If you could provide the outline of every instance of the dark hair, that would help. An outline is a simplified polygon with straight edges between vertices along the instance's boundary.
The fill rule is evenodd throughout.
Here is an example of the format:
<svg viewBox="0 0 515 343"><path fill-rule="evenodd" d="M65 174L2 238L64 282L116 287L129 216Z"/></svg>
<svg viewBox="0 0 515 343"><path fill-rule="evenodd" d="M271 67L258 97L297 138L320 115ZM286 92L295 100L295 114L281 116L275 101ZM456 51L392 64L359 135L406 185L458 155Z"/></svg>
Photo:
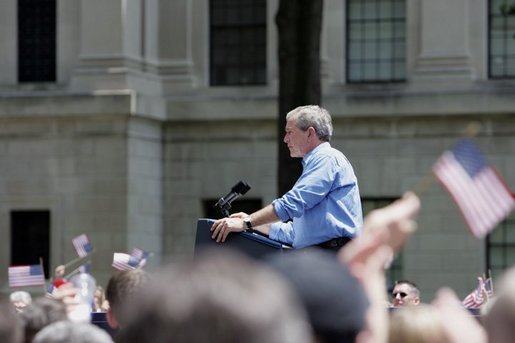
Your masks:
<svg viewBox="0 0 515 343"><path fill-rule="evenodd" d="M0 296L0 342L5 343L17 343L21 342L23 335L23 325L15 310L15 309L10 300L5 298L4 296Z"/></svg>
<svg viewBox="0 0 515 343"><path fill-rule="evenodd" d="M306 307L310 321L318 342L323 343L339 342L337 343L354 342L359 333L365 326L365 315L369 304L368 299L359 281L351 274L346 266L338 262L333 253L314 248L310 248L289 252L284 255L271 255L265 260L268 264L279 272L287 279L300 297Z"/></svg>
<svg viewBox="0 0 515 343"><path fill-rule="evenodd" d="M59 300L43 297L41 297L36 299L30 304L23 308L23 310L20 314L20 318L23 320L25 336L24 342L31 343L35 335L43 328L51 323L67 319L67 315L65 306L63 302Z"/></svg>
<svg viewBox="0 0 515 343"><path fill-rule="evenodd" d="M117 342L122 343L150 342L157 343L200 343L204 342L219 343L231 342L268 343L294 343L311 342L311 331L303 310L298 300L283 279L278 275L259 263L239 253L228 251L229 247L215 251L205 251L193 259L168 266L160 272L138 300L136 316L127 324L117 337Z"/></svg>

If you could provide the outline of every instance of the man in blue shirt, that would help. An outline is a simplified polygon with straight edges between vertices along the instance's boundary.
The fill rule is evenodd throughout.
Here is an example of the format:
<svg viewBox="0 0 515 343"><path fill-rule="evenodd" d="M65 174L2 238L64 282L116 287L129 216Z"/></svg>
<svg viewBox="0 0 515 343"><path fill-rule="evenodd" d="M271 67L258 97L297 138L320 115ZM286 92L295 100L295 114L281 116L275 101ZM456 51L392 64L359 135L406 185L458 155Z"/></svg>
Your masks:
<svg viewBox="0 0 515 343"><path fill-rule="evenodd" d="M223 243L230 232L238 232L248 229L253 229L265 234L271 238L291 245L295 248L302 248L315 245L336 250L358 234L362 223L362 212L358 184L352 166L341 152L331 147L329 142L333 131L331 117L327 110L315 105L298 107L287 114L284 141L288 146L291 157L302 158L303 172L291 190L264 208L249 215L242 212L233 214L229 217L218 220L212 226L212 238Z"/></svg>

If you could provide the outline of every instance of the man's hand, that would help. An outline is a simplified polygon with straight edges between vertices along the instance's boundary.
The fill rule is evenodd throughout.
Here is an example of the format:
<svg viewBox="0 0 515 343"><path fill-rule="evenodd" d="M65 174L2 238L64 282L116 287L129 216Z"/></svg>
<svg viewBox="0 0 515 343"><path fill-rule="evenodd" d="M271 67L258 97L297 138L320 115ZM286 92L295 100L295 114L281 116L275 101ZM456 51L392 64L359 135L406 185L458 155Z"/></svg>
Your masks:
<svg viewBox="0 0 515 343"><path fill-rule="evenodd" d="M229 217L217 220L211 227L212 235L212 239L215 239L217 243L221 242L225 242L227 237L230 232L240 232L245 230L246 226L242 219L248 216L246 215L248 214L241 212L233 214Z"/></svg>
<svg viewBox="0 0 515 343"><path fill-rule="evenodd" d="M436 297L432 303L439 313L441 320L450 342L455 343L465 342L476 343L484 343L488 342L487 335L483 328L464 308L454 292L448 288L443 288L438 291Z"/></svg>

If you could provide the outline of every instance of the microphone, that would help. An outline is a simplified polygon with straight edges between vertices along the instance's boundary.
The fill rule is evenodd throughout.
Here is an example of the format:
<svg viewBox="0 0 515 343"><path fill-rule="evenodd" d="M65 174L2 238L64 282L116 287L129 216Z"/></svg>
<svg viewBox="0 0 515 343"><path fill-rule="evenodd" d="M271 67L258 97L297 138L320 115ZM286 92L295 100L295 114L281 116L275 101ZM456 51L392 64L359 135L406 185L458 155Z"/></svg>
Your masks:
<svg viewBox="0 0 515 343"><path fill-rule="evenodd" d="M252 188L244 181L240 181L232 187L230 192L225 196L219 199L214 206L216 208L221 212L224 217L229 217L229 210L231 207L231 203L238 198L246 193Z"/></svg>

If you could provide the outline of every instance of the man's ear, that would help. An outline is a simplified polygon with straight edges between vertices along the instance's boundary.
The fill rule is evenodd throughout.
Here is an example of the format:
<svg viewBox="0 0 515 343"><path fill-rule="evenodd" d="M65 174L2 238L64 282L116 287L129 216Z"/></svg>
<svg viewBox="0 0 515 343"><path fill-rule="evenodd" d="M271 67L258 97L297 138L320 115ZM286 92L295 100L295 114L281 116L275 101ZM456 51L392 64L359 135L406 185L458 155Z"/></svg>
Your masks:
<svg viewBox="0 0 515 343"><path fill-rule="evenodd" d="M110 307L107 311L106 316L107 321L109 326L113 329L115 329L119 328L119 325L113 313L111 308Z"/></svg>

